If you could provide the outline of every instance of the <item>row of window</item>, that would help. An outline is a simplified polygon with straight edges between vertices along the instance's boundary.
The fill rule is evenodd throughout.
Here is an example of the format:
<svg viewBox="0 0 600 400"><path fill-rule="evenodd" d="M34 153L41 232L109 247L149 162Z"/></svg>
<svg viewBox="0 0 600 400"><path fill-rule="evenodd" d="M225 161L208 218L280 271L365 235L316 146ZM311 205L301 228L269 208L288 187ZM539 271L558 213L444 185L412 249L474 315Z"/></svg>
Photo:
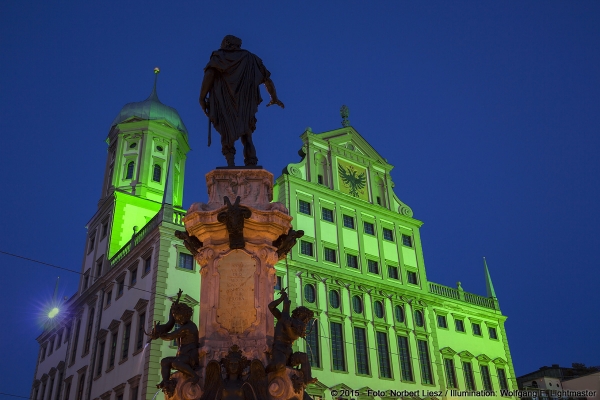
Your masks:
<svg viewBox="0 0 600 400"><path fill-rule="evenodd" d="M437 315L437 327L444 329L448 329L447 317L444 315ZM455 331L460 332L466 332L464 319L454 318L455 326ZM482 332L481 323L471 322L472 334L475 336L483 336ZM488 326L488 334L490 339L498 340L498 335L496 327Z"/></svg>
<svg viewBox="0 0 600 400"><path fill-rule="evenodd" d="M88 249L87 253L89 254L90 253L94 250L96 242L96 237L97 231L95 230L89 235L88 240ZM101 223L100 235L101 233L100 240L104 239L107 235L108 231L108 218Z"/></svg>
<svg viewBox="0 0 600 400"><path fill-rule="evenodd" d="M401 380L407 382L415 382L413 363L417 359L422 383L432 385L434 384L428 341L416 338L417 357L412 358L408 336L397 335L397 354L391 354L389 344L387 332L377 331L375 337L379 371L379 377L392 379L392 356L397 356L401 374ZM333 371L347 372L346 361L346 351L342 324L337 322L330 322L331 363ZM372 375L369 360L369 349L366 328L354 326L353 330L356 367L356 373L362 375ZM309 360L312 367L321 368L320 340L327 339L320 336L318 320L312 327L306 338ZM444 358L444 368L448 388L459 388L453 358ZM477 390L471 360L462 360L462 367L466 390ZM485 390L494 390L488 365L480 364L481 381ZM509 389L505 370L501 368L496 368L500 389Z"/></svg>
<svg viewBox="0 0 600 400"><path fill-rule="evenodd" d="M161 183L162 170L162 167L158 164L154 164L153 168L152 181ZM133 176L135 167L135 163L134 161L130 161L127 165L125 176L125 179L128 180L133 179Z"/></svg>
<svg viewBox="0 0 600 400"><path fill-rule="evenodd" d="M33 395L32 400L52 400L52 397L55 384L55 379L52 375L48 386L46 382L42 382L41 387L36 387ZM84 372L79 375L76 396L76 400L83 400L86 373ZM64 374L64 370L59 370L54 400L60 400L62 392L62 386ZM130 387L130 395L128 400L137 400L139 396L139 382ZM68 378L65 382L65 395L64 400L69 400L71 392L71 379ZM124 400L124 393L122 389L121 391L115 393L115 400Z"/></svg>
<svg viewBox="0 0 600 400"><path fill-rule="evenodd" d="M298 209L301 214L312 215L312 204L306 201L300 200ZM343 226L350 229L356 229L355 224L355 218L349 215L343 214ZM322 213L321 217L323 221L334 222L334 212L332 209L322 208ZM375 236L375 226L373 223L364 221L363 224L364 233ZM394 241L394 233L392 229L382 228L382 235L384 240ZM402 244L405 246L412 247L413 243L412 236L404 234L402 234Z"/></svg>
<svg viewBox="0 0 600 400"><path fill-rule="evenodd" d="M336 248L324 247L323 252L324 259L325 261L337 264L338 260ZM314 257L314 246L312 242L301 240L300 243L300 254L312 257ZM346 266L355 269L359 269L359 260L357 255L346 253ZM378 261L371 259L367 259L367 272L379 275L380 273L380 267ZM397 266L388 265L388 278L399 280L399 272ZM408 283L418 285L418 274L414 271L407 271L407 277Z"/></svg>

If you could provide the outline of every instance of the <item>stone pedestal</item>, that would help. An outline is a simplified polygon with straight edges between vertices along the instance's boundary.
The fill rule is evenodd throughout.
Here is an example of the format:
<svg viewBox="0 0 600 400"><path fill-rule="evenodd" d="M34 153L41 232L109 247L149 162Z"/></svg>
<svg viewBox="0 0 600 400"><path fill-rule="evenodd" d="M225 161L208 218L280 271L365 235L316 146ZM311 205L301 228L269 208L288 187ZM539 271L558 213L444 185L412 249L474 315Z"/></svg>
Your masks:
<svg viewBox="0 0 600 400"><path fill-rule="evenodd" d="M207 352L203 365L212 360L219 360L227 354L232 345L238 345L248 359L258 359L267 365L266 351L270 349L273 339L274 319L267 306L273 299L275 280L274 264L279 260L273 243L279 236L288 232L291 227L291 218L286 208L280 203L272 203L273 174L261 169L222 169L209 172L206 177L209 199L208 203L193 203L184 219L186 230L201 241L203 246L195 257L201 268L201 292L199 330L200 344ZM243 236L245 241L245 248L230 250L229 233L225 224L217 220L218 214L228 208L223 204L226 195L232 204L239 195L241 205L247 207L251 212L250 218L244 220Z"/></svg>

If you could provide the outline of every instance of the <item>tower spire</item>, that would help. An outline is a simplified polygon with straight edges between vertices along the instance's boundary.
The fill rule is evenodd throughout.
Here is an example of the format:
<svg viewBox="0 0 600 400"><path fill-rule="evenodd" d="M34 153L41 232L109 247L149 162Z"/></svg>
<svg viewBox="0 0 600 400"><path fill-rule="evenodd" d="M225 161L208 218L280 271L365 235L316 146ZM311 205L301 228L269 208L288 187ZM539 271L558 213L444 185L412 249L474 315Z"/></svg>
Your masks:
<svg viewBox="0 0 600 400"><path fill-rule="evenodd" d="M485 276L486 280L486 288L487 296L493 298L497 298L495 292L494 288L488 268L487 264L486 259L487 258L483 257L484 267Z"/></svg>
<svg viewBox="0 0 600 400"><path fill-rule="evenodd" d="M160 69L159 67L155 67L154 70L155 77L153 87L153 89L150 95L147 100L151 100L161 101L158 99L157 92L157 84L158 74L160 73Z"/></svg>

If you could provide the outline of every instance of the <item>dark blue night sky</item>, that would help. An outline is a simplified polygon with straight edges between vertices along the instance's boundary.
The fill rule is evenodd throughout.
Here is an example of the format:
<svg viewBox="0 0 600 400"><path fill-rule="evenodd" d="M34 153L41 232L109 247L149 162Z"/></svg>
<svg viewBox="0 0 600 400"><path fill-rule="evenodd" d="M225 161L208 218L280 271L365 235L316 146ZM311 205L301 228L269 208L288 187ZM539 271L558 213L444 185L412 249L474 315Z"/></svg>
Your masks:
<svg viewBox="0 0 600 400"><path fill-rule="evenodd" d="M88 221L95 211L103 179L109 125L124 104L145 99L151 93L154 66L161 67L157 91L161 101L177 109L188 128L193 151L188 154L184 207L206 198L203 174L224 162L217 146L206 148L207 120L196 103L205 63L227 33L243 38L243 47L259 55L270 70L285 109L260 105L255 140L261 165L277 175L287 163L298 162L299 136L308 125L317 133L340 127L339 107L349 105L351 125L396 168L392 172L398 197L413 208L415 218L425 222L421 230L428 280L452 287L460 280L465 291L486 294L482 258L486 256L503 314L507 315L507 331L517 376L554 362L568 367L573 362L600 365L598 304L600 197L600 134L600 3L591 1L467 2L361 2L355 1L305 2L190 2L34 2L6 0L0 6L0 170L2 174L0 249L79 271ZM0 391L28 397L37 355L38 314L51 298L57 275L63 297L74 294L79 276L1 254L0 320L11 333L1 333Z"/></svg>

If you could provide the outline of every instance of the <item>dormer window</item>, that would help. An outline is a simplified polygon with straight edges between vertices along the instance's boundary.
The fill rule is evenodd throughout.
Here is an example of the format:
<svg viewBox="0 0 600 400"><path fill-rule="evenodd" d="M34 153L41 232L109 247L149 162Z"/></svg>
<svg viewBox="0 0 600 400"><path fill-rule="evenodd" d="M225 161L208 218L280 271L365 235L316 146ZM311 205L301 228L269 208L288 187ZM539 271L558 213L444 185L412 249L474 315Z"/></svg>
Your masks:
<svg viewBox="0 0 600 400"><path fill-rule="evenodd" d="M161 180L161 174L162 170L160 165L156 164L155 164L153 168L153 181L158 182L162 181Z"/></svg>
<svg viewBox="0 0 600 400"><path fill-rule="evenodd" d="M133 178L134 166L134 161L130 161L127 166L126 175L125 179L131 179Z"/></svg>

